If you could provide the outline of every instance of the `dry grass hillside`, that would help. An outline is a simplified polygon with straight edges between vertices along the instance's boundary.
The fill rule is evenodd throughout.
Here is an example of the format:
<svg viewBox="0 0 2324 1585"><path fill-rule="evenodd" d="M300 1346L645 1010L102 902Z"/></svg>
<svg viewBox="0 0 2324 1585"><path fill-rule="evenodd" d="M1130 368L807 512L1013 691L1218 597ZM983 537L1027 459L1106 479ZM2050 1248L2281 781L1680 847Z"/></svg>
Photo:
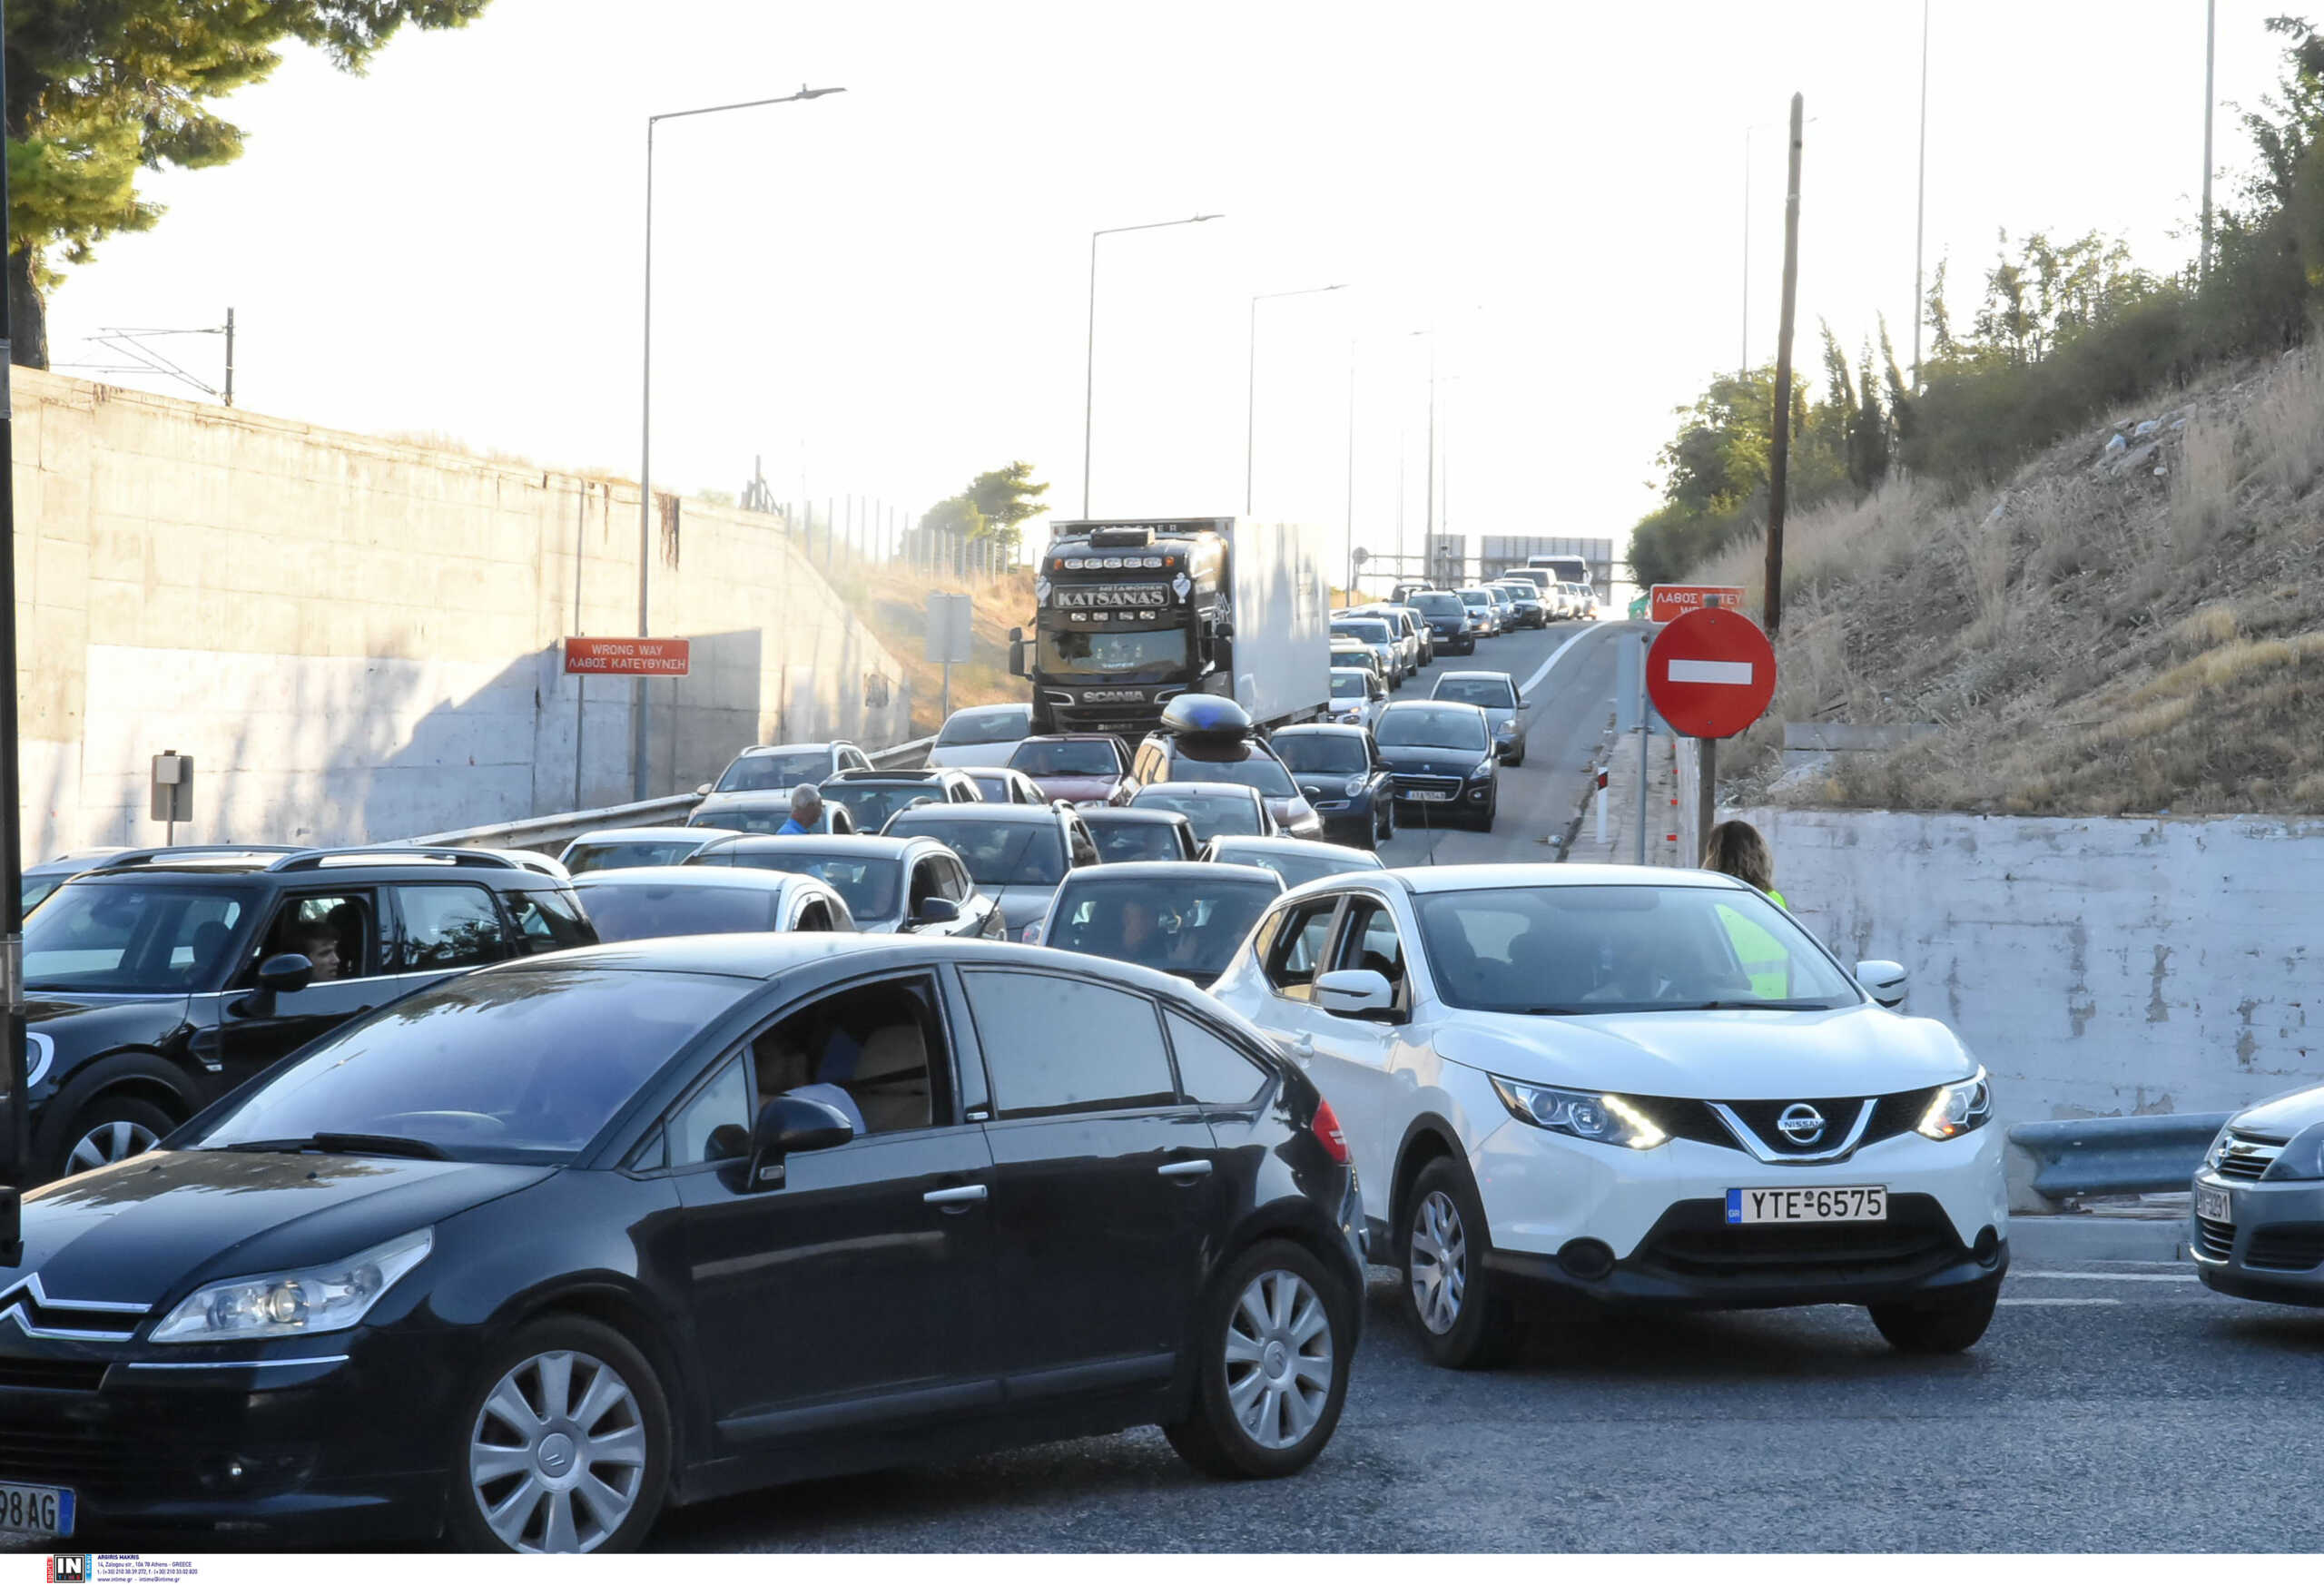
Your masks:
<svg viewBox="0 0 2324 1585"><path fill-rule="evenodd" d="M2228 372L2053 448L1999 488L1965 496L1901 478L1858 505L1804 515L1787 527L1779 688L1771 713L1729 758L1728 796L1797 802L2028 813L2324 812L2324 356L2302 353ZM1777 752L1785 721L1934 725L1898 750L1837 755L1820 770L1784 774ZM1755 539L1696 569L1704 581L1760 586L1765 546Z"/></svg>
<svg viewBox="0 0 2324 1585"><path fill-rule="evenodd" d="M914 570L901 576L899 569L848 565L827 572L833 586L901 665L912 693L912 729L915 736L931 733L941 724L942 665L925 662L925 596L932 589L972 595L974 605L970 663L952 668L951 707L1018 701L1027 697L1026 683L1009 674L1007 637L1009 627L1029 625L1034 609L1029 572L1020 570L991 583L980 578L962 584Z"/></svg>

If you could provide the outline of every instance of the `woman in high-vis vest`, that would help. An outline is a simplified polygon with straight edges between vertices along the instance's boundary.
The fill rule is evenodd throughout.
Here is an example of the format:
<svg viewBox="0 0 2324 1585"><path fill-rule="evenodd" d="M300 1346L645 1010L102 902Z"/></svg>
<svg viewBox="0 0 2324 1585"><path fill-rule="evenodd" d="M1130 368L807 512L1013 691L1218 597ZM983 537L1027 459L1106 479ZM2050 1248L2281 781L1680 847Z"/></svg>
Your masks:
<svg viewBox="0 0 2324 1585"><path fill-rule="evenodd" d="M1779 907L1787 906L1782 894L1774 888L1772 852L1763 836L1748 822L1733 820L1715 824L1707 842L1702 868L1739 879L1767 895ZM1750 980L1755 994L1765 999L1782 999L1790 994L1789 956L1771 934L1735 910L1723 910L1726 927L1738 958Z"/></svg>

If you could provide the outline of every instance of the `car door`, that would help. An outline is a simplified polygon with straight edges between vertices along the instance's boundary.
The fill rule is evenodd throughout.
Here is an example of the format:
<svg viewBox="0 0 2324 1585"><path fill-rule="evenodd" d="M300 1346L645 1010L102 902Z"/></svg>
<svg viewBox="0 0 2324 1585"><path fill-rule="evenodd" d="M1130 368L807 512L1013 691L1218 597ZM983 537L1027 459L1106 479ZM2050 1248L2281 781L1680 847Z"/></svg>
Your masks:
<svg viewBox="0 0 2324 1585"><path fill-rule="evenodd" d="M1358 890L1350 894L1329 948L1328 968L1336 970L1367 969L1384 974L1394 995L1390 1017L1359 1018L1313 1008L1313 1061L1308 1073L1333 1103L1370 1196L1370 1179L1378 1175L1384 1186L1393 1153L1402 1140L1412 1085L1396 1072L1413 1000L1403 934L1392 905L1385 898ZM1384 1203L1366 1209L1385 1217Z"/></svg>
<svg viewBox="0 0 2324 1585"><path fill-rule="evenodd" d="M1326 1036L1330 1020L1314 1002L1313 980L1327 965L1343 893L1328 892L1285 907L1265 922L1258 942L1258 992L1248 1006L1238 1000L1236 1009L1276 1039L1279 1048L1324 1088L1321 1076L1315 1072L1319 1040Z"/></svg>
<svg viewBox="0 0 2324 1585"><path fill-rule="evenodd" d="M937 855L939 894L953 901L960 908L960 916L952 933L963 937L1001 938L1005 930L997 904L980 891L957 856L948 852Z"/></svg>
<svg viewBox="0 0 2324 1585"><path fill-rule="evenodd" d="M991 1318L991 1158L981 1127L962 1121L950 1022L932 976L924 970L842 983L785 1008L735 1045L668 1115L664 1165L677 1184L698 1343L721 1450L729 1452L937 1417L995 1402ZM735 1154L759 1106L786 1092L826 1102L860 1127L846 1145L790 1157L774 1184L750 1185Z"/></svg>
<svg viewBox="0 0 2324 1585"><path fill-rule="evenodd" d="M229 1089L271 1067L310 1040L405 993L394 969L392 928L380 889L368 885L320 884L281 894L263 930L254 938L220 1003L221 1019L217 1035L221 1086ZM256 973L265 960L295 951L317 963L317 975L305 989L268 996L256 989ZM319 950L326 940L336 950L327 954Z"/></svg>
<svg viewBox="0 0 2324 1585"><path fill-rule="evenodd" d="M906 901L907 932L945 937L979 934L982 920L970 915L963 903L960 913L952 920L919 925L909 924L925 900L940 898L958 901L952 871L959 867L948 855L924 852L911 861Z"/></svg>
<svg viewBox="0 0 2324 1585"><path fill-rule="evenodd" d="M1191 1305L1221 1214L1214 1136L1200 1109L1179 1096L1155 1000L1126 988L1058 971L977 966L958 971L992 1095L985 1132L993 1156L994 1275L1001 1367L1015 1396L1167 1382L1187 1344Z"/></svg>

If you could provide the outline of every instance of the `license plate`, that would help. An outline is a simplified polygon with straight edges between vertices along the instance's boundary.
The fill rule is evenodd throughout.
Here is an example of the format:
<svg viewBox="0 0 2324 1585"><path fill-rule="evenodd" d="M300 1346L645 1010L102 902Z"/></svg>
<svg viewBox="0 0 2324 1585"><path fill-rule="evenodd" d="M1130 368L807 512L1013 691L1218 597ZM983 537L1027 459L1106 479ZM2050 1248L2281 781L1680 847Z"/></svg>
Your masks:
<svg viewBox="0 0 2324 1585"><path fill-rule="evenodd" d="M2232 1223L2230 1198L2228 1190L2223 1187L2199 1184L2194 1186L2194 1203L2197 1215L2207 1219L2222 1223Z"/></svg>
<svg viewBox="0 0 2324 1585"><path fill-rule="evenodd" d="M1451 802L1454 795L1448 792L1423 790L1413 790L1403 794L1410 800L1421 802Z"/></svg>
<svg viewBox="0 0 2324 1585"><path fill-rule="evenodd" d="M0 1532L31 1535L71 1536L74 1529L75 1496L71 1489L6 1484L0 1486Z"/></svg>
<svg viewBox="0 0 2324 1585"><path fill-rule="evenodd" d="M1886 1220L1886 1188L1883 1186L1841 1186L1811 1188L1733 1188L1727 1192L1726 1220L1730 1226L1777 1223L1877 1222Z"/></svg>

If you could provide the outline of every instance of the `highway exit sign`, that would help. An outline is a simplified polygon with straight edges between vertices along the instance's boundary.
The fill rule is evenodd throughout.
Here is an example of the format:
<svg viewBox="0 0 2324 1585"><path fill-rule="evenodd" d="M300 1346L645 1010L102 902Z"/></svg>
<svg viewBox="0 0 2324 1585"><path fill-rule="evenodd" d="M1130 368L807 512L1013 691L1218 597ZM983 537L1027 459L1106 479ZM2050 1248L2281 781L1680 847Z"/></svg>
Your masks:
<svg viewBox="0 0 2324 1585"><path fill-rule="evenodd" d="M1659 623L1669 623L1693 610L1713 607L1738 607L1743 602L1745 591L1740 586L1657 584L1651 587L1648 615L1649 620Z"/></svg>

